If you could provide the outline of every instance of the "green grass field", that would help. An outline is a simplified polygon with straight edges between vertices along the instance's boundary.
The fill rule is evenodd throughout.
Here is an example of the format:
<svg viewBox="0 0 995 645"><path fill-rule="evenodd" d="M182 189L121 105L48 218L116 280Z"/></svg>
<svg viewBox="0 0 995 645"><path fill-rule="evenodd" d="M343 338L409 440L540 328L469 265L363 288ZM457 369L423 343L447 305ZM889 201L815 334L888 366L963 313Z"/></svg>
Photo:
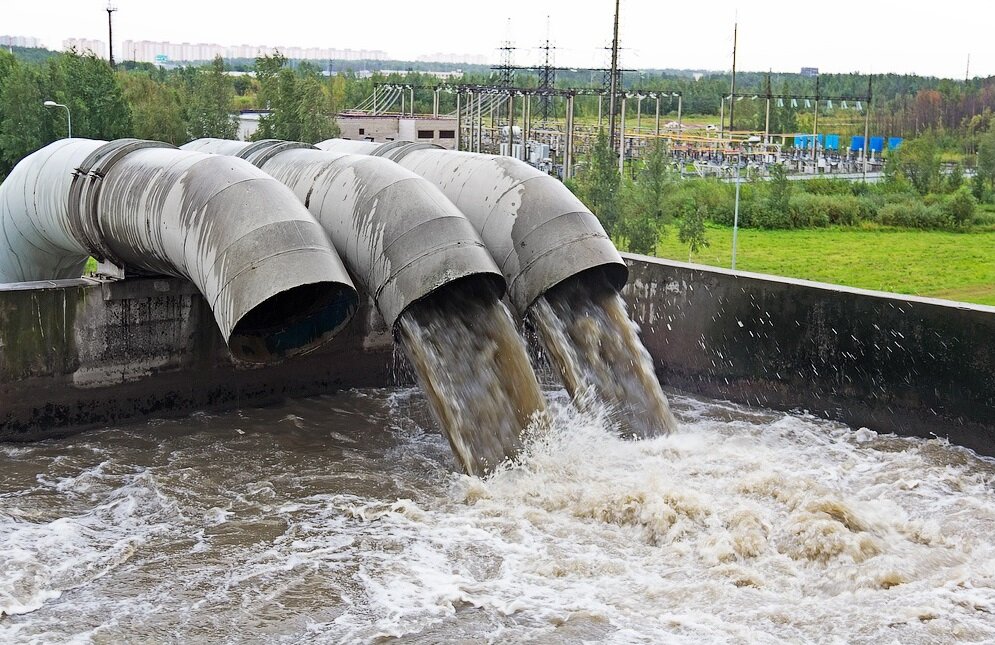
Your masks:
<svg viewBox="0 0 995 645"><path fill-rule="evenodd" d="M962 233L879 228L832 228L827 229L776 230L740 229L738 239L737 269L884 291L940 298L995 306L995 231ZM706 231L710 245L693 258L692 262L729 268L731 261L732 228L709 225ZM677 241L676 226L666 229L657 250L657 256L684 261L688 260L688 248Z"/></svg>

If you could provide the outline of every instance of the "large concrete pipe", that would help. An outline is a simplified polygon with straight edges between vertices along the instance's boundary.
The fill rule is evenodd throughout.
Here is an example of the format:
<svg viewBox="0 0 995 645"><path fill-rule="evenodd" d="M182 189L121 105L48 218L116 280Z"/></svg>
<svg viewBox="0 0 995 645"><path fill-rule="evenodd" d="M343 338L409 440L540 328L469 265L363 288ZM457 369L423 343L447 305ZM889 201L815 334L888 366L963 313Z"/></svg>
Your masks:
<svg viewBox="0 0 995 645"><path fill-rule="evenodd" d="M497 266L467 218L428 181L390 161L376 157L326 152L301 143L269 140L252 143L204 139L191 142L182 147L197 150L216 150L246 159L291 188L323 226L356 279L371 295L390 328L408 306L450 283L473 277L500 296L506 287Z"/></svg>
<svg viewBox="0 0 995 645"><path fill-rule="evenodd" d="M558 180L519 160L504 156L445 150L431 144L396 141L383 144L350 140L334 139L317 144L322 150L358 152L387 158L434 183L474 225L507 281L510 299L520 315L543 293L573 276L588 272L601 272L615 289L621 289L627 279L627 267L596 217Z"/></svg>
<svg viewBox="0 0 995 645"><path fill-rule="evenodd" d="M351 319L359 299L347 272L319 224L285 186L243 160L180 150L163 143L133 140L103 141L68 139L51 144L20 161L0 188L0 282L9 282L79 277L88 255L150 272L189 278L203 294L234 357L249 362L267 362L311 350L329 339Z"/></svg>

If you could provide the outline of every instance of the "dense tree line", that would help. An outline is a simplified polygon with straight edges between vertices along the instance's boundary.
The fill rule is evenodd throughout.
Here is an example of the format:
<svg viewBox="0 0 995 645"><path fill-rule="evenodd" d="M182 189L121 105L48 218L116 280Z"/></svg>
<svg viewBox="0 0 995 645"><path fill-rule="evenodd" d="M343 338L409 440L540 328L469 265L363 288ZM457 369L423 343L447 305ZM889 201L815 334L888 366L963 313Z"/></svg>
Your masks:
<svg viewBox="0 0 995 645"><path fill-rule="evenodd" d="M26 60L0 49L0 178L4 177L21 158L52 141L69 135L66 111L43 106L48 99L67 106L72 116L72 136L108 140L125 137L159 140L178 145L199 137L235 138L238 131L237 110L247 108L270 109L273 113L262 120L258 137L275 137L315 142L337 134L334 116L340 105L349 100L349 75L325 79L316 68L306 65L291 66L280 56L258 59L256 77L232 75L220 57L201 67L184 67L168 70L148 64L131 63L112 70L107 62L92 55L67 52L44 57L34 55Z"/></svg>
<svg viewBox="0 0 995 645"><path fill-rule="evenodd" d="M67 133L64 111L41 107L47 98L71 106L74 136L108 139L123 136L157 139L176 144L201 136L232 137L237 125L231 114L244 109L269 110L256 136L316 141L336 134L335 112L365 103L378 83L410 84L424 88L446 84L420 70L453 69L440 64L376 63L373 67L413 68L409 71L358 76L342 60L327 63L336 73L328 78L319 67L277 55L233 64L217 59L205 65L164 69L150 64L127 62L113 69L92 55L23 50L0 52L0 177L23 155ZM968 166L980 160L981 142L994 128L995 78L961 81L884 73L873 78L872 134L912 138L929 134L940 150L964 157ZM730 74L663 70L626 73L623 86L631 90L682 94L684 115L718 115L730 87ZM746 96L736 101L736 130L761 130L765 124L765 95L814 96L817 79L796 74L739 72L736 91ZM813 110L801 100L774 102L770 113L771 131L785 133L812 130ZM855 112L855 100L844 110L838 100L831 110L823 99L820 110L820 130L862 135L864 112ZM867 91L868 77L858 74L824 74L818 78L818 96L863 96ZM561 70L556 86L600 88L604 77L598 70ZM485 66L467 66L460 82L492 85L498 81L495 71ZM598 112L597 96L584 96L576 101L577 118L593 122ZM415 113L431 113L434 93L422 88L415 93ZM455 93L440 92L440 111L448 113L455 111ZM519 70L515 85L533 87L539 82L534 73ZM650 124L655 107L652 100L643 100L643 125ZM669 97L660 106L670 119L677 109L677 98ZM554 100L554 116L564 116L564 100ZM628 124L632 124L634 109L630 101ZM391 109L400 108L399 97Z"/></svg>

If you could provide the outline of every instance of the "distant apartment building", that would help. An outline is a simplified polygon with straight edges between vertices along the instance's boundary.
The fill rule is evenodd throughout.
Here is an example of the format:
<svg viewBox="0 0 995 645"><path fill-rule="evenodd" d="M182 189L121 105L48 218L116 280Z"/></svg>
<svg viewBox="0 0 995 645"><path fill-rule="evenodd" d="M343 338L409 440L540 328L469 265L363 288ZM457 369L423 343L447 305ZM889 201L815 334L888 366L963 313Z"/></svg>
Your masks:
<svg viewBox="0 0 995 645"><path fill-rule="evenodd" d="M800 71L800 75L806 77L817 77L819 74L819 69L814 67L802 67Z"/></svg>
<svg viewBox="0 0 995 645"><path fill-rule="evenodd" d="M420 62L434 62L451 64L472 65L487 65L489 61L486 56L468 54L448 53L435 52L430 54L422 55L416 59Z"/></svg>
<svg viewBox="0 0 995 645"><path fill-rule="evenodd" d="M0 46L7 47L40 48L44 46L38 38L21 36L4 35L0 35Z"/></svg>
<svg viewBox="0 0 995 645"><path fill-rule="evenodd" d="M227 59L238 58L249 59L279 53L289 59L324 61L331 60L387 60L387 53L381 50L363 50L251 45L246 44L227 46L205 43L175 43L163 41L125 40L123 44L124 59L152 63L207 61L219 56Z"/></svg>
<svg viewBox="0 0 995 645"><path fill-rule="evenodd" d="M63 39L62 46L63 51L67 51L74 49L80 53L92 53L100 58L106 58L106 48L105 43L101 40L78 38Z"/></svg>

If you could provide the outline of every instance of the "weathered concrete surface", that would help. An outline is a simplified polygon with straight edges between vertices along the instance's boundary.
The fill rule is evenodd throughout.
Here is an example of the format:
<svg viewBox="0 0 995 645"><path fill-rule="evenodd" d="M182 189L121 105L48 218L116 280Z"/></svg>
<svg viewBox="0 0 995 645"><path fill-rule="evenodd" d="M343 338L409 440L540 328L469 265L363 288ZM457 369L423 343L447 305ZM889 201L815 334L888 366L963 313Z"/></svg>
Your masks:
<svg viewBox="0 0 995 645"><path fill-rule="evenodd" d="M995 308L860 290L627 255L631 276L625 292L633 316L641 326L643 339L655 362L662 383L678 389L739 402L783 409L800 409L852 425L905 435L948 437L952 442L995 455Z"/></svg>
<svg viewBox="0 0 995 645"><path fill-rule="evenodd" d="M892 295L630 256L630 281L625 293L663 383L688 392L783 409L799 409L879 431L925 436L938 435L987 454L995 454L995 308ZM4 287L0 292L0 440L41 438L79 428L144 418L183 415L195 410L255 405L349 387L387 385L391 382L392 344L380 318L367 305L328 347L273 367L255 368L233 364L206 304L189 283L180 280L147 278L105 283L84 279Z"/></svg>
<svg viewBox="0 0 995 645"><path fill-rule="evenodd" d="M121 422L125 420L183 415L199 409L219 409L270 403L285 397L311 395L348 387L388 385L393 342L370 307L362 307L347 329L321 350L267 368L233 362L204 299L189 282L171 278L141 278L109 283L86 279L5 285L0 292L0 440L31 440L64 433L69 430Z"/></svg>

